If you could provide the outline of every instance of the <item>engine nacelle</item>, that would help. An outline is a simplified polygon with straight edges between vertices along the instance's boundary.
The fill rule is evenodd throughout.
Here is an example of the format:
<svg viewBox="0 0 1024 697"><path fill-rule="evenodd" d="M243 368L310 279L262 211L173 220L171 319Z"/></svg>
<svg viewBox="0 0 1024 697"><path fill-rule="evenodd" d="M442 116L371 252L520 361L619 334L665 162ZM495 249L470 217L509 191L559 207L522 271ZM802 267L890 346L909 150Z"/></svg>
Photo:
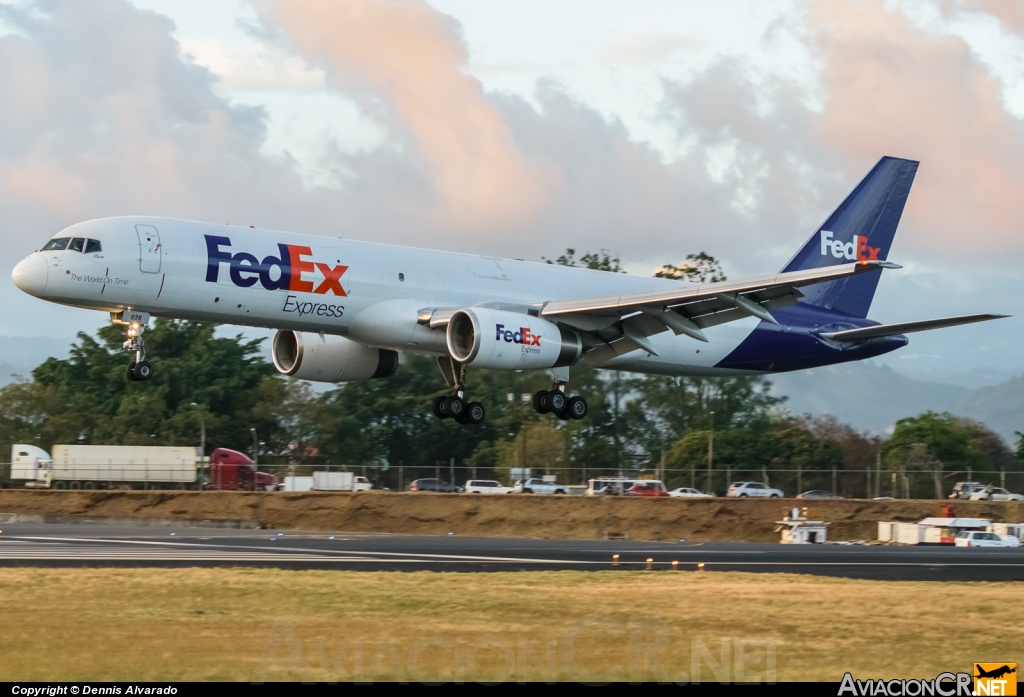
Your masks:
<svg viewBox="0 0 1024 697"><path fill-rule="evenodd" d="M577 333L563 329L548 320L520 313L484 308L466 308L453 313L447 329L447 341L449 352L459 362L481 367L513 370L524 369L541 369L573 365L580 359L582 352L582 341Z"/></svg>
<svg viewBox="0 0 1024 697"><path fill-rule="evenodd" d="M343 337L285 330L279 330L274 337L272 345L272 359L279 372L294 378L332 383L380 378L394 375L398 366L398 353L392 350L371 348Z"/></svg>

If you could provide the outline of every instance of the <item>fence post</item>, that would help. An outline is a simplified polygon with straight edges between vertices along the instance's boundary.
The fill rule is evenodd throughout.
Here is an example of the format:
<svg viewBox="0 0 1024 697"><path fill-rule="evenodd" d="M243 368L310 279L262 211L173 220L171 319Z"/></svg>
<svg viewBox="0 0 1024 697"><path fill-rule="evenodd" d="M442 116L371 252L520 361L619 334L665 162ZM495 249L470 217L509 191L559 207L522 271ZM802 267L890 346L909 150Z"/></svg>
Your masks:
<svg viewBox="0 0 1024 697"><path fill-rule="evenodd" d="M802 493L802 466L798 465L797 474L797 494Z"/></svg>
<svg viewBox="0 0 1024 697"><path fill-rule="evenodd" d="M871 470L868 468L865 469L866 477L866 497L864 498L871 499Z"/></svg>
<svg viewBox="0 0 1024 697"><path fill-rule="evenodd" d="M835 466L833 466L832 471L832 493L834 497L837 493L837 470Z"/></svg>

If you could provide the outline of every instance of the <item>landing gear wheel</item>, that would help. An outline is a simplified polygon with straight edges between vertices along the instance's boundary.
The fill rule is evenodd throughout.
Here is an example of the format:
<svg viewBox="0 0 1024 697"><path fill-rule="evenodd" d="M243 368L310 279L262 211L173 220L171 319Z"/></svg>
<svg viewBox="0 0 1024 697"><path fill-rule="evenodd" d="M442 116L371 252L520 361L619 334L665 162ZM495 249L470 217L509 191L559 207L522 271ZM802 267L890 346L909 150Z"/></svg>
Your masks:
<svg viewBox="0 0 1024 697"><path fill-rule="evenodd" d="M535 393L533 399L533 405L536 411L541 414L545 414L548 413L548 409L543 406L543 401L549 393L545 390L542 390Z"/></svg>
<svg viewBox="0 0 1024 697"><path fill-rule="evenodd" d="M579 420L585 418L588 413L588 407L585 399L579 396L574 396L569 398L566 410L566 413L570 415L572 419Z"/></svg>
<svg viewBox="0 0 1024 697"><path fill-rule="evenodd" d="M464 422L466 423L475 425L483 423L486 418L486 411L484 406L482 403L474 401L468 404L465 413Z"/></svg>
<svg viewBox="0 0 1024 697"><path fill-rule="evenodd" d="M443 411L450 417L457 419L463 416L463 415L466 410L466 403L462 398L457 395L446 398Z"/></svg>
<svg viewBox="0 0 1024 697"><path fill-rule="evenodd" d="M135 375L134 370L137 364L134 360L128 364L127 369L127 376L130 381L138 381Z"/></svg>
<svg viewBox="0 0 1024 697"><path fill-rule="evenodd" d="M153 374L153 369L151 365L148 361L143 360L134 365L132 372L136 381L145 381L150 379Z"/></svg>
<svg viewBox="0 0 1024 697"><path fill-rule="evenodd" d="M563 421L570 420L572 417L568 410L564 410L556 413L557 418Z"/></svg>
<svg viewBox="0 0 1024 697"><path fill-rule="evenodd" d="M448 416L443 409L448 398L442 395L435 398L432 403L432 409L435 416L440 419L444 419Z"/></svg>
<svg viewBox="0 0 1024 697"><path fill-rule="evenodd" d="M567 399L564 393L558 390L544 391L538 401L544 413L552 413L559 414L565 410Z"/></svg>

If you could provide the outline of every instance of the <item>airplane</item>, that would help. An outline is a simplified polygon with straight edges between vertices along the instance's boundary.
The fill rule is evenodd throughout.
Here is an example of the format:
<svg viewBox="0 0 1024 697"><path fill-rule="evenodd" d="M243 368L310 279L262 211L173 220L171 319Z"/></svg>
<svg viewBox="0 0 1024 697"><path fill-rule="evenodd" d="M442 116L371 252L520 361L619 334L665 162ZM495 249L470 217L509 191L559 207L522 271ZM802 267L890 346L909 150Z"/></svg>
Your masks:
<svg viewBox="0 0 1024 697"><path fill-rule="evenodd" d="M888 256L919 162L883 156L779 273L736 281L696 283L362 241L160 217L130 216L90 220L65 228L15 266L11 278L21 291L54 303L108 312L112 322L126 326L125 350L135 354L127 369L128 380L146 381L154 374L142 340L150 316L277 329L272 342L272 358L278 372L294 378L334 383L390 377L398 369L400 352L434 355L451 393L434 399L433 414L465 424L480 424L487 417L484 404L467 399L465 384L467 369L547 369L552 376L552 388L534 394L535 410L566 420L584 418L589 410L584 396L569 393L570 367L580 364L604 369L676 376L731 376L785 372L871 358L906 346L908 333L1000 318L1005 315L981 314L884 325L866 318L883 269L901 269Z"/></svg>

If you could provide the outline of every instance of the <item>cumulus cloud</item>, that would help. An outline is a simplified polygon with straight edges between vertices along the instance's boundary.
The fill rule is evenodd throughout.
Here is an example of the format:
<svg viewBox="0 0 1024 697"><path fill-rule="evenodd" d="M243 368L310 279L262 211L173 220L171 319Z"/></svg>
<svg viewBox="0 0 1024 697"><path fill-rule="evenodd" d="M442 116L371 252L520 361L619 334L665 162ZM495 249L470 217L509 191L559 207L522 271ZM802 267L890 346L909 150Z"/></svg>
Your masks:
<svg viewBox="0 0 1024 697"><path fill-rule="evenodd" d="M367 2L359 0L297 0L286 2L261 2L268 20L281 26L307 61L327 64L340 89L367 92L384 101L411 137L408 144L416 148L431 171L439 200L446 208L436 213L446 222L471 226L483 224L506 226L528 220L542 211L546 200L558 185L542 161L528 161L517 147L511 130L500 112L484 98L481 83L463 72L469 60L456 22L422 2Z"/></svg>

